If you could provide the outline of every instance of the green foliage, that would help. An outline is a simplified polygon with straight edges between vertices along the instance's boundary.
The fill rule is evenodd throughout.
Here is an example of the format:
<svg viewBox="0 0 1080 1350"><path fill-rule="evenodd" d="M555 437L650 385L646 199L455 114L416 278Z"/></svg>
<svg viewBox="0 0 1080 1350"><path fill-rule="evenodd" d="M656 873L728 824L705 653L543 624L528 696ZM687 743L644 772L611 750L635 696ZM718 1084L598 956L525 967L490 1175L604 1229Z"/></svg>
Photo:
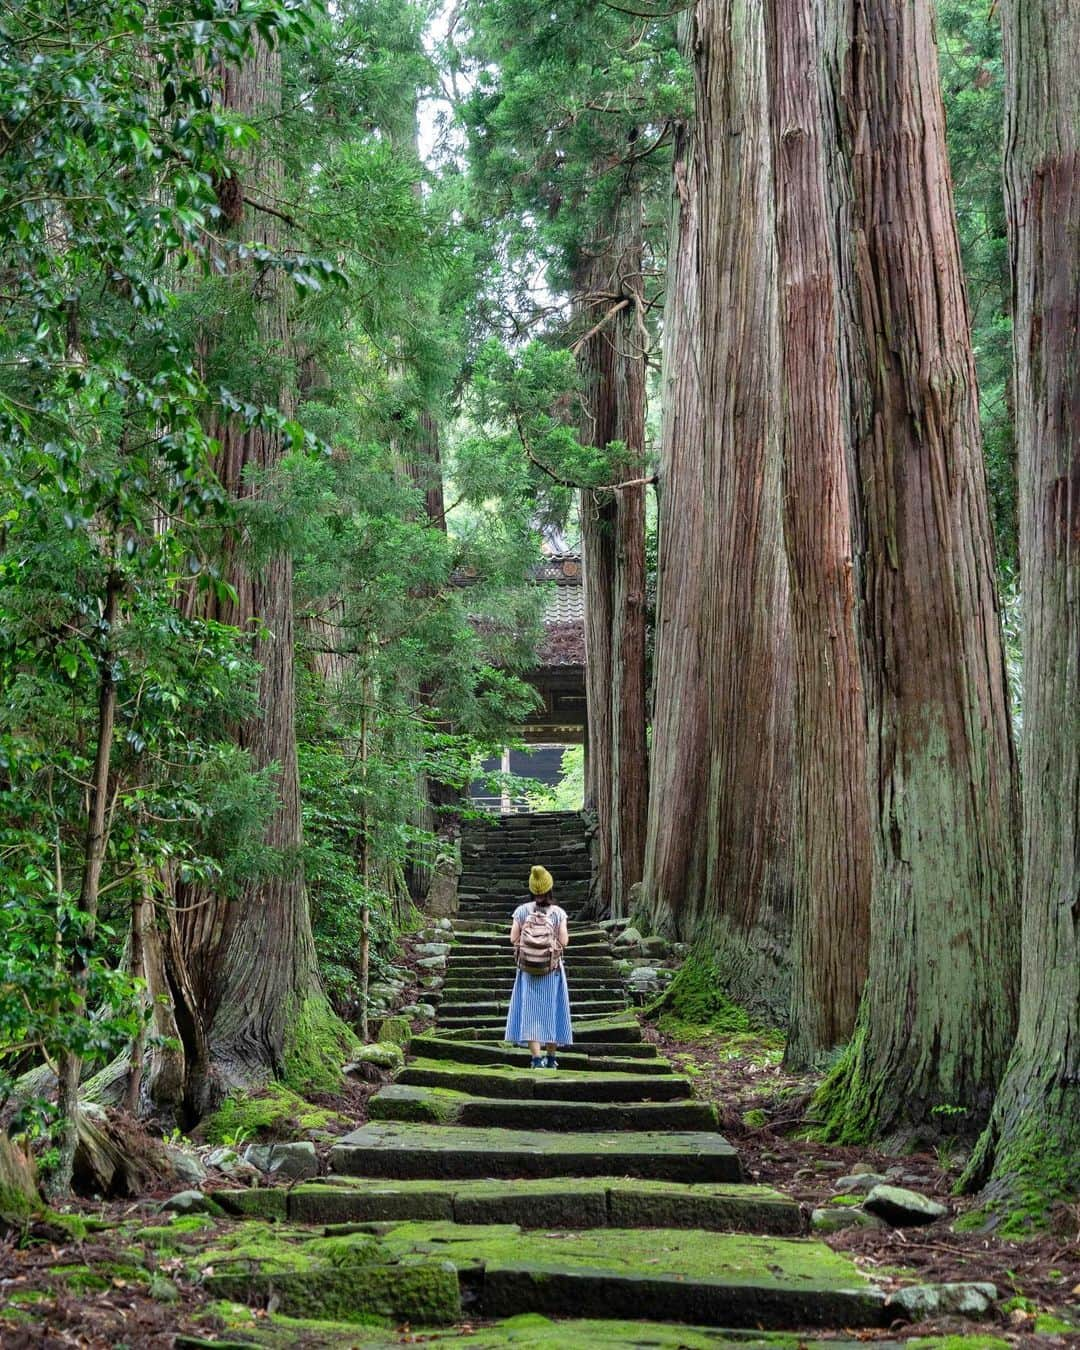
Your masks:
<svg viewBox="0 0 1080 1350"><path fill-rule="evenodd" d="M948 143L980 394L980 413L999 564L1006 577L1016 576L1018 547L1016 462L1011 402L1012 356L1011 285L1008 240L1001 178L1004 108L1004 75L1001 46L1001 22L998 7L975 0L937 0L939 65L948 121Z"/></svg>

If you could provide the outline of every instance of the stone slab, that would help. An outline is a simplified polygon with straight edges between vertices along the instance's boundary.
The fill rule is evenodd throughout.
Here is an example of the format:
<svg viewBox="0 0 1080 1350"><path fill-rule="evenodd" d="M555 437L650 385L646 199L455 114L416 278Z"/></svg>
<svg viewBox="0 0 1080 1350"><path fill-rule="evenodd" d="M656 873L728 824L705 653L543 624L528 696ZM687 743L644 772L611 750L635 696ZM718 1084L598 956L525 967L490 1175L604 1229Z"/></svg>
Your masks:
<svg viewBox="0 0 1080 1350"><path fill-rule="evenodd" d="M803 1216L797 1203L768 1187L739 1184L684 1184L636 1179L632 1181L591 1178L520 1180L512 1187L485 1179L450 1181L415 1180L393 1181L338 1177L329 1182L306 1183L279 1193L290 1221L327 1225L409 1220L453 1221L459 1224L515 1224L524 1229L559 1228L570 1230L629 1226L796 1236L803 1234Z"/></svg>
<svg viewBox="0 0 1080 1350"><path fill-rule="evenodd" d="M675 1181L741 1181L742 1168L735 1150L718 1132L664 1132L570 1133L375 1122L343 1137L330 1151L330 1168L338 1174L406 1179L433 1178L455 1179L578 1176L632 1176Z"/></svg>
<svg viewBox="0 0 1080 1350"><path fill-rule="evenodd" d="M671 1101L692 1095L692 1086L687 1078L675 1074L593 1073L561 1069L556 1073L542 1075L529 1069L508 1066L486 1067L435 1060L412 1061L397 1077L398 1084L454 1089L478 1097L541 1099L559 1101Z"/></svg>
<svg viewBox="0 0 1080 1350"><path fill-rule="evenodd" d="M459 1090L395 1082L379 1090L369 1101L370 1120L426 1122L520 1130L585 1132L638 1131L706 1131L719 1129L716 1108L709 1102L686 1099L667 1102L538 1099L473 1096Z"/></svg>

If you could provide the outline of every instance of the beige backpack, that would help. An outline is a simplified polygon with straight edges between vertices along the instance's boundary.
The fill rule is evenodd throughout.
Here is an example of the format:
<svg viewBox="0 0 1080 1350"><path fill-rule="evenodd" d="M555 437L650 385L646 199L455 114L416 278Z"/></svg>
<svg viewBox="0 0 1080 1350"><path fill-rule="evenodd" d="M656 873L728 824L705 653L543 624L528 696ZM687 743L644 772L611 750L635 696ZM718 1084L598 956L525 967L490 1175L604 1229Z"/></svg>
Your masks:
<svg viewBox="0 0 1080 1350"><path fill-rule="evenodd" d="M550 973L557 969L562 955L562 948L557 935L557 928L552 922L550 909L535 907L522 923L517 948L517 967L524 972L535 975L542 975Z"/></svg>

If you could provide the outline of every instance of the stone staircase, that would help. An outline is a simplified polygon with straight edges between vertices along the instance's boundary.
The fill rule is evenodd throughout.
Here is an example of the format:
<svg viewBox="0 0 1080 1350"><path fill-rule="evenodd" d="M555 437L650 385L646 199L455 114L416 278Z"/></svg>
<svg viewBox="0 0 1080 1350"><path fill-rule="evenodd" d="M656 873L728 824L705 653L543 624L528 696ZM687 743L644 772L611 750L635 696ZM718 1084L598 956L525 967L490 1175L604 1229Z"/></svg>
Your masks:
<svg viewBox="0 0 1080 1350"><path fill-rule="evenodd" d="M625 997L604 929L576 924L588 890L587 850L579 818L553 814L509 819L470 829L464 840L461 900L433 1033L413 1038L406 1067L370 1100L369 1121L330 1149L330 1176L277 1193L275 1216L293 1224L325 1226L314 1240L325 1315L348 1319L376 1312L415 1324L470 1320L472 1345L547 1344L546 1331L530 1341L519 1325L521 1313L568 1320L562 1344L691 1346L729 1343L719 1328L742 1329L739 1345L772 1344L745 1331L882 1326L884 1295L844 1256L803 1235L804 1218L795 1202L770 1188L748 1183L736 1151L719 1133L715 1108L694 1097L692 1084L646 1041ZM510 918L533 862L543 862L556 878L556 897L570 914L571 944L566 957L575 1029L574 1048L559 1054L559 1070L530 1070L527 1052L500 1043L515 970L507 940ZM279 1312L311 1317L312 1280L287 1269L217 1286L224 1297L274 1298ZM517 1326L476 1327L476 1321L509 1319Z"/></svg>

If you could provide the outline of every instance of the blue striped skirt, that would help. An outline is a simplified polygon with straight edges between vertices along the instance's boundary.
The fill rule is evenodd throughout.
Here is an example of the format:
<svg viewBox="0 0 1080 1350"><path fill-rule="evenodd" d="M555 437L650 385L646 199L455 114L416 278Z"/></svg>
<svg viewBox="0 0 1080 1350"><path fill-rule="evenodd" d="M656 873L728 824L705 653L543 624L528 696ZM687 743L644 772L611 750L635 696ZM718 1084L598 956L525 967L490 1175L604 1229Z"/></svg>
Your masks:
<svg viewBox="0 0 1080 1350"><path fill-rule="evenodd" d="M556 971L538 977L518 969L509 1006L504 1040L522 1045L534 1039L545 1044L570 1045L573 1041L568 987L564 968L560 965Z"/></svg>

